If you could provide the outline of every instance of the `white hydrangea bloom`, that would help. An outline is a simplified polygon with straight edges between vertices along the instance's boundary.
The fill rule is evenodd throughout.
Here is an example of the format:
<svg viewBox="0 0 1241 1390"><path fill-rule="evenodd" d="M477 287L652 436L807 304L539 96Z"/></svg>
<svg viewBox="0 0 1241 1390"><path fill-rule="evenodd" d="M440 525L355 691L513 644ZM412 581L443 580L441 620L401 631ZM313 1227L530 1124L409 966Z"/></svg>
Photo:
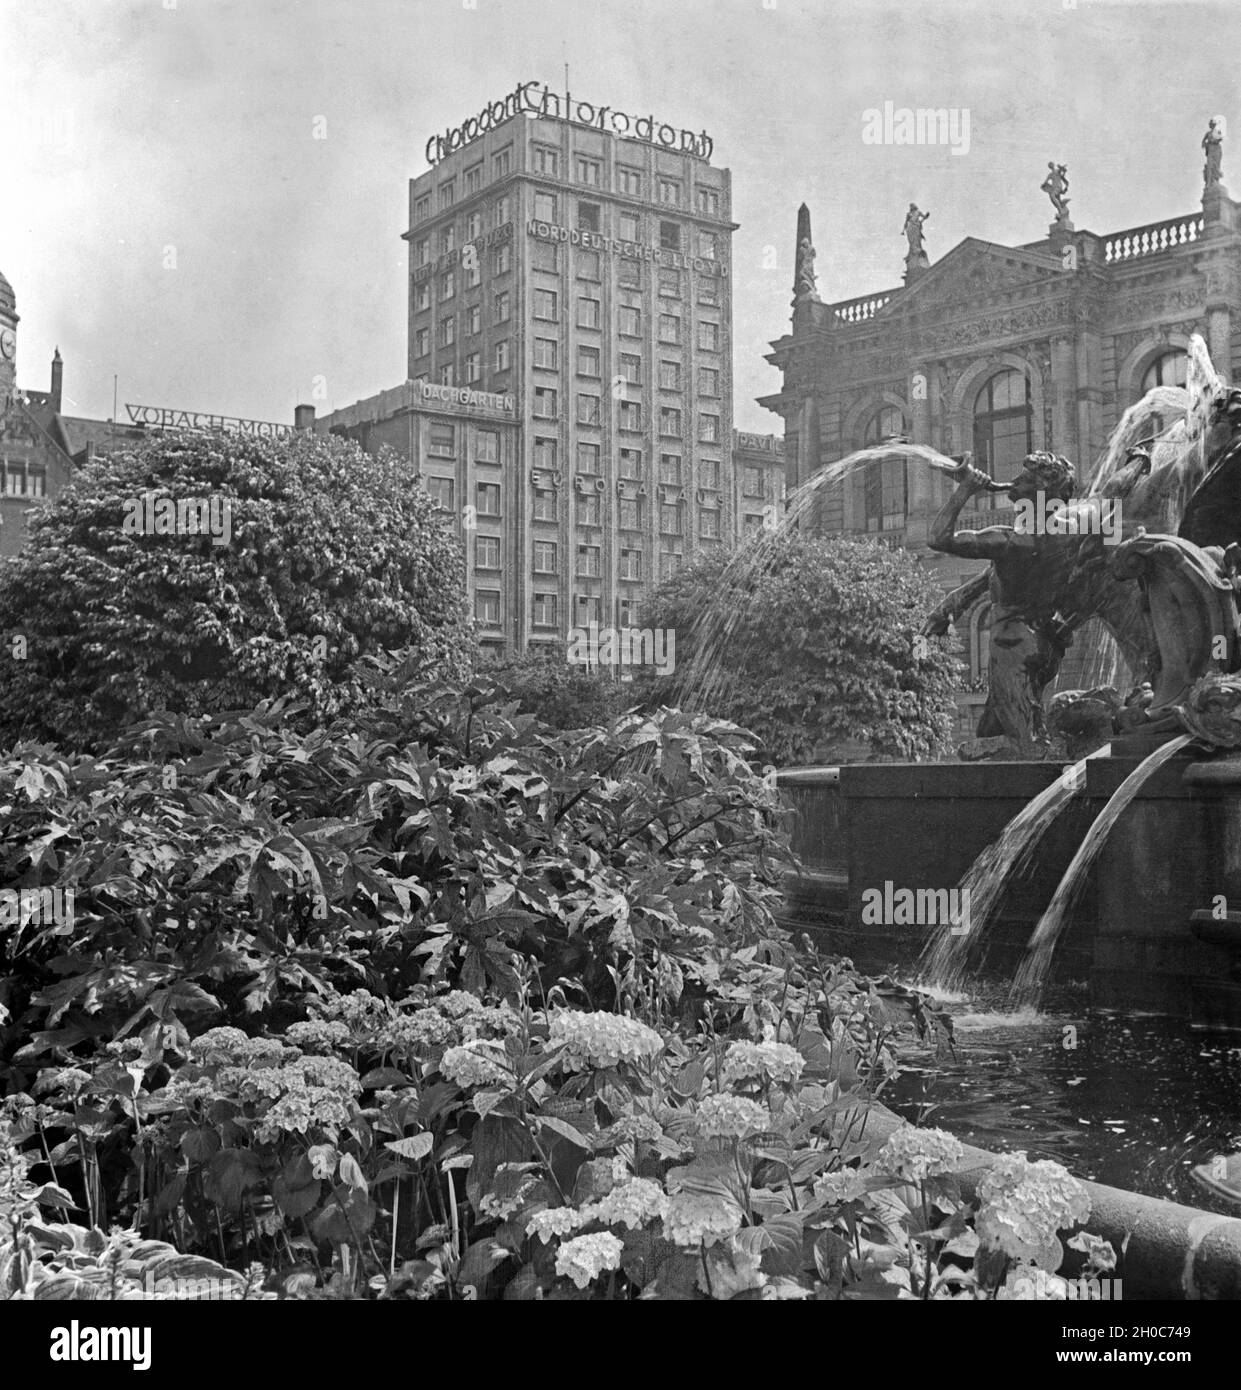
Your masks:
<svg viewBox="0 0 1241 1390"><path fill-rule="evenodd" d="M785 1043L737 1041L729 1046L723 1059L721 1079L725 1084L753 1080L793 1084L799 1079L806 1061L795 1048Z"/></svg>
<svg viewBox="0 0 1241 1390"><path fill-rule="evenodd" d="M963 1146L953 1136L942 1130L905 1125L891 1134L876 1157L876 1165L879 1170L910 1182L919 1182L928 1177L952 1173L964 1155Z"/></svg>
<svg viewBox="0 0 1241 1390"><path fill-rule="evenodd" d="M555 1269L557 1275L570 1278L579 1289L585 1289L601 1272L620 1269L623 1242L611 1233L597 1233L577 1237L561 1244L556 1254Z"/></svg>
<svg viewBox="0 0 1241 1390"><path fill-rule="evenodd" d="M618 1185L588 1209L591 1218L609 1225L622 1225L629 1229L639 1228L654 1220L664 1218L668 1208L668 1198L659 1184L649 1179L633 1178Z"/></svg>
<svg viewBox="0 0 1241 1390"><path fill-rule="evenodd" d="M866 1182L862 1174L853 1168L845 1168L833 1173L823 1175L816 1179L813 1186L814 1195L833 1205L857 1199L865 1194L867 1190Z"/></svg>
<svg viewBox="0 0 1241 1390"><path fill-rule="evenodd" d="M565 1044L564 1065L569 1071L613 1067L624 1061L633 1063L656 1055L663 1050L663 1042L658 1033L639 1022L619 1015L602 1012L591 1013L563 1010L552 1015L550 1027L550 1040L553 1045Z"/></svg>
<svg viewBox="0 0 1241 1390"><path fill-rule="evenodd" d="M974 1225L982 1245L1002 1251L1014 1260L1036 1264L1047 1270L1056 1269L1061 1253L1056 1232L1087 1220L1092 1206L1085 1190L1061 1165L1049 1160L1029 1162L1023 1153L1001 1156L980 1182L978 1191L982 1204Z"/></svg>
<svg viewBox="0 0 1241 1390"><path fill-rule="evenodd" d="M771 1118L765 1107L750 1099L729 1094L709 1095L700 1103L694 1117L695 1131L705 1137L740 1137L770 1128Z"/></svg>
<svg viewBox="0 0 1241 1390"><path fill-rule="evenodd" d="M664 1219L664 1235L678 1245L695 1248L702 1244L710 1245L727 1238L740 1229L742 1213L738 1205L720 1198L691 1192L680 1192L670 1197Z"/></svg>
<svg viewBox="0 0 1241 1390"><path fill-rule="evenodd" d="M505 1084L514 1080L503 1045L482 1039L470 1041L445 1051L440 1063L440 1071L448 1079L463 1087Z"/></svg>
<svg viewBox="0 0 1241 1390"><path fill-rule="evenodd" d="M527 1223L526 1230L527 1235L536 1237L544 1243L548 1242L553 1236L565 1236L578 1229L588 1218L576 1209L571 1207L545 1208L534 1214Z"/></svg>

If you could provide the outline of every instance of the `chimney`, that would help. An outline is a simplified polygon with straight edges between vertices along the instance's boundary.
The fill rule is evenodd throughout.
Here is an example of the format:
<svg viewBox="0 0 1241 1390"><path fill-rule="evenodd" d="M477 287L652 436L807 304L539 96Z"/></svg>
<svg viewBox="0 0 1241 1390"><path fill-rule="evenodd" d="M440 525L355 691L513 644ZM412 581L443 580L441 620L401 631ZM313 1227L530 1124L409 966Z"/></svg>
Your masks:
<svg viewBox="0 0 1241 1390"><path fill-rule="evenodd" d="M300 404L295 406L294 417L294 429L300 432L313 431L315 423L315 406L311 404Z"/></svg>
<svg viewBox="0 0 1241 1390"><path fill-rule="evenodd" d="M63 362L57 346L52 361L50 391L52 408L57 413L61 413L63 386Z"/></svg>

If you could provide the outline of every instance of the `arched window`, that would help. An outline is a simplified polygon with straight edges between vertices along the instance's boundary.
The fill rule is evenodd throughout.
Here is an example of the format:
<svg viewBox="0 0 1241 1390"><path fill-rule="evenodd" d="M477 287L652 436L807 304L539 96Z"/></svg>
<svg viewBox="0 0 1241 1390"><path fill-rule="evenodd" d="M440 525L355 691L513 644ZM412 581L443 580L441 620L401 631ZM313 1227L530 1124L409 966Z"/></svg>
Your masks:
<svg viewBox="0 0 1241 1390"><path fill-rule="evenodd" d="M1143 374L1140 393L1144 395L1156 386L1185 387L1187 383L1188 355L1184 350L1177 349L1162 353L1151 362ZM1161 412L1151 415L1152 433L1159 436L1174 420Z"/></svg>
<svg viewBox="0 0 1241 1390"><path fill-rule="evenodd" d="M1007 369L991 377L982 387L975 398L973 417L973 464L999 482L1011 481L1019 471L1023 460L1033 449L1033 414L1028 376L1020 370ZM985 493L975 497L980 506L994 505Z"/></svg>
<svg viewBox="0 0 1241 1390"><path fill-rule="evenodd" d="M888 459L878 460L866 466L863 478L865 528L869 533L904 528L908 508L906 459L895 455ZM864 445L870 447L892 436L905 433L905 422L901 410L894 406L884 406L872 416L864 435Z"/></svg>

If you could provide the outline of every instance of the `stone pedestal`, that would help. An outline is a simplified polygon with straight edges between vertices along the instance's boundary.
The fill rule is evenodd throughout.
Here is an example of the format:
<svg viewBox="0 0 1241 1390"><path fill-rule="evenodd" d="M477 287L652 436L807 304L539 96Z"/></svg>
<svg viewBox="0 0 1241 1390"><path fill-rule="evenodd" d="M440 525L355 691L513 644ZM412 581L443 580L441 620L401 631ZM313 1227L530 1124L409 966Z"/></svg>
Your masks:
<svg viewBox="0 0 1241 1390"><path fill-rule="evenodd" d="M907 254L905 265L904 280L906 284L912 283L915 279L929 268L929 260L925 252Z"/></svg>

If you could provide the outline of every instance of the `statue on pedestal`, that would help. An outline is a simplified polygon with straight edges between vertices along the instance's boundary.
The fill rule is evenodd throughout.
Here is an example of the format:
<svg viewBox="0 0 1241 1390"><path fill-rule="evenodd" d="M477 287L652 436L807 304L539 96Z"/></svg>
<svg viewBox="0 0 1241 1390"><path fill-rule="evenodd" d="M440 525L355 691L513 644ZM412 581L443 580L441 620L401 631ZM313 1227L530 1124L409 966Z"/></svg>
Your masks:
<svg viewBox="0 0 1241 1390"><path fill-rule="evenodd" d="M911 202L902 229L908 241L907 264L918 261L925 262L926 258L923 242L922 224L930 217L929 212L922 212Z"/></svg>
<svg viewBox="0 0 1241 1390"><path fill-rule="evenodd" d="M1204 178L1204 190L1220 185L1222 181L1222 153L1223 133L1219 126L1218 118L1210 118L1208 129L1200 143L1206 157L1203 174Z"/></svg>
<svg viewBox="0 0 1241 1390"><path fill-rule="evenodd" d="M1041 185L1041 190L1047 193L1053 204L1058 221L1067 222L1069 218L1068 207L1069 202L1068 193L1069 184L1066 166L1049 160L1048 165L1049 173Z"/></svg>
<svg viewBox="0 0 1241 1390"><path fill-rule="evenodd" d="M799 207L795 259L794 306L808 300L818 303L817 278L814 268L816 253L812 242L809 209L804 203Z"/></svg>

